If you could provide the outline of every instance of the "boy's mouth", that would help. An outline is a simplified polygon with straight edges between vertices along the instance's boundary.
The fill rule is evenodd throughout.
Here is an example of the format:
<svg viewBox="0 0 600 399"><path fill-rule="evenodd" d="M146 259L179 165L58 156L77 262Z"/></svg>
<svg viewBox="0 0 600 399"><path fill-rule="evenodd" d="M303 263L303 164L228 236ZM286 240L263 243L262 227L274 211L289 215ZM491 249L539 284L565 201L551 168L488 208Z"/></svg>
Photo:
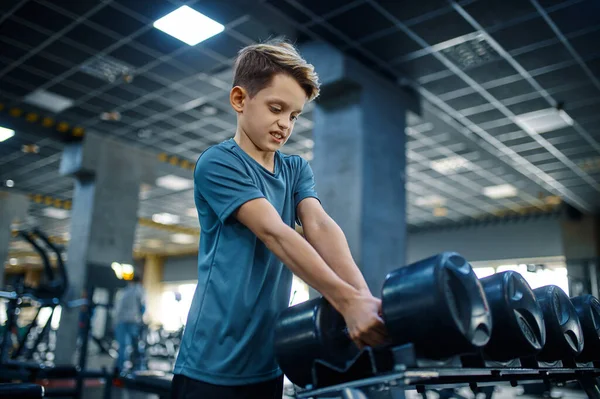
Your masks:
<svg viewBox="0 0 600 399"><path fill-rule="evenodd" d="M283 142L285 135L284 137L281 133L275 132L270 132L270 135L278 142Z"/></svg>

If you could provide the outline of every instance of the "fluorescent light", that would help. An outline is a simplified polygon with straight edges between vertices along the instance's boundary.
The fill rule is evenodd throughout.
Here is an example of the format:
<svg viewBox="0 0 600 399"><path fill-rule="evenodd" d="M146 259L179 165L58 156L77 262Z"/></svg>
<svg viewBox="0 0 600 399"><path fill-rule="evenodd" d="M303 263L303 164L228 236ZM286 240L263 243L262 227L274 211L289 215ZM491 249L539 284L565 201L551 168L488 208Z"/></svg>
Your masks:
<svg viewBox="0 0 600 399"><path fill-rule="evenodd" d="M24 98L24 102L28 103L53 112L57 113L61 112L70 107L74 104L73 100L63 96L40 89L29 94Z"/></svg>
<svg viewBox="0 0 600 399"><path fill-rule="evenodd" d="M517 195L517 188L509 184L500 185L485 187L483 191L483 194L490 198L495 199L513 197Z"/></svg>
<svg viewBox="0 0 600 399"><path fill-rule="evenodd" d="M0 142L1 142L5 141L14 136L15 133L14 130L2 127L0 127Z"/></svg>
<svg viewBox="0 0 600 399"><path fill-rule="evenodd" d="M180 244L192 244L196 242L196 238L194 236L186 234L176 233L178 234L174 234L171 236L171 240L173 243Z"/></svg>
<svg viewBox="0 0 600 399"><path fill-rule="evenodd" d="M157 186L165 188L170 190L177 191L193 188L194 183L193 180L184 178L174 175L167 175L159 178L156 181Z"/></svg>
<svg viewBox="0 0 600 399"><path fill-rule="evenodd" d="M10 265L14 266L18 264L18 260L15 258L10 258L9 263Z"/></svg>
<svg viewBox="0 0 600 399"><path fill-rule="evenodd" d="M154 22L153 26L158 29L186 43L191 46L193 46L221 32L224 30L224 26L219 23L196 11L188 6L183 6L176 10Z"/></svg>
<svg viewBox="0 0 600 399"><path fill-rule="evenodd" d="M432 160L430 164L431 168L442 174L446 175L459 170L469 168L470 162L464 158L460 156L454 156L446 158L442 159L433 161Z"/></svg>
<svg viewBox="0 0 600 399"><path fill-rule="evenodd" d="M427 196L416 198L415 205L422 207L431 207L444 206L446 203L446 199L440 196L436 195L431 195Z"/></svg>
<svg viewBox="0 0 600 399"><path fill-rule="evenodd" d="M14 187L14 181L9 179L5 181L5 183L6 187L10 188Z"/></svg>
<svg viewBox="0 0 600 399"><path fill-rule="evenodd" d="M60 219L65 219L69 217L70 213L68 210L50 207L42 209L42 213L46 216L51 218Z"/></svg>
<svg viewBox="0 0 600 399"><path fill-rule="evenodd" d="M573 125L573 119L563 110L558 110L554 108L549 108L520 115L516 117L517 124L525 130L533 131L540 134L556 130Z"/></svg>
<svg viewBox="0 0 600 399"><path fill-rule="evenodd" d="M169 225L170 224L174 224L178 223L180 219L179 216L167 213L160 213L152 215L152 220L157 223Z"/></svg>

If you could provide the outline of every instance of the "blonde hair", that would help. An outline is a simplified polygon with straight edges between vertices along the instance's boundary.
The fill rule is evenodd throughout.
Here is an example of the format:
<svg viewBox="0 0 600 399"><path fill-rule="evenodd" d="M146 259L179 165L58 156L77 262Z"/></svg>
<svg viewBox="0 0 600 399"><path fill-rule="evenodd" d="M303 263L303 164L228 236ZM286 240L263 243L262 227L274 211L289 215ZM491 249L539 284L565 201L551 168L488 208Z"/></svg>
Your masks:
<svg viewBox="0 0 600 399"><path fill-rule="evenodd" d="M238 86L244 87L251 97L270 84L274 75L281 73L287 74L295 79L305 92L309 102L313 100L319 95L320 87L318 76L314 70L313 65L307 63L300 55L295 47L283 39L275 39L265 42L246 46L239 51L235 64L234 71L233 87Z"/></svg>

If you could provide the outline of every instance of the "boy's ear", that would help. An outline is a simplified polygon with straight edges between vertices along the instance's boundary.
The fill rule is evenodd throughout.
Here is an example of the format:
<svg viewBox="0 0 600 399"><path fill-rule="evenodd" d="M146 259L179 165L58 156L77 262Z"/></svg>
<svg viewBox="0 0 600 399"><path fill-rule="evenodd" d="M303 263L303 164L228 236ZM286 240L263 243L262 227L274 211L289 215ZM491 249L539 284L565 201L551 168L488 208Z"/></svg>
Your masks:
<svg viewBox="0 0 600 399"><path fill-rule="evenodd" d="M234 110L238 113L242 113L245 102L248 96L246 90L240 86L236 86L231 89L230 94L230 103Z"/></svg>

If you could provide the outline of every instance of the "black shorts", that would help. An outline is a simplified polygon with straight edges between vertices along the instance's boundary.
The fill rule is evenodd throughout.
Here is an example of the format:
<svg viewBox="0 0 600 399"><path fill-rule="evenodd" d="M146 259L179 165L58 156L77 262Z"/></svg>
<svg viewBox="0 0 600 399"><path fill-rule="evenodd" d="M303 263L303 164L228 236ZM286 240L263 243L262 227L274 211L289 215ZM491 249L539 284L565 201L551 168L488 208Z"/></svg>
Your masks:
<svg viewBox="0 0 600 399"><path fill-rule="evenodd" d="M275 379L259 383L239 386L230 386L214 385L190 378L183 375L175 374L172 381L171 395L171 399L274 399L281 399L283 395L283 375Z"/></svg>

